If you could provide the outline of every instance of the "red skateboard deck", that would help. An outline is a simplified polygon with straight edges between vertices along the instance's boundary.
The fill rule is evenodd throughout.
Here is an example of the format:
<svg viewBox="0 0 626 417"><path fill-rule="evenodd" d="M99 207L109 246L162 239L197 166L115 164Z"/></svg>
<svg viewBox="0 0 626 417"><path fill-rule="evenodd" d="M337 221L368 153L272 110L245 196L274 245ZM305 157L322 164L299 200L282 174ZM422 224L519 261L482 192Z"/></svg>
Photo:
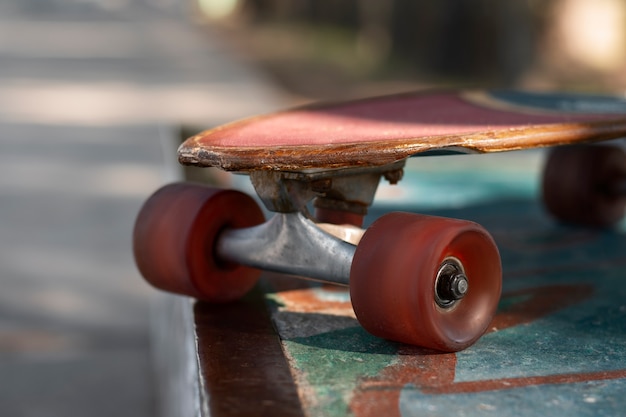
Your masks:
<svg viewBox="0 0 626 417"><path fill-rule="evenodd" d="M347 102L303 107L240 121L200 133L187 140L179 149L179 159L182 164L218 167L228 171L325 169L384 165L422 153L485 153L613 139L626 136L626 99L614 97L508 92L469 91L465 92L423 92L386 96Z"/></svg>

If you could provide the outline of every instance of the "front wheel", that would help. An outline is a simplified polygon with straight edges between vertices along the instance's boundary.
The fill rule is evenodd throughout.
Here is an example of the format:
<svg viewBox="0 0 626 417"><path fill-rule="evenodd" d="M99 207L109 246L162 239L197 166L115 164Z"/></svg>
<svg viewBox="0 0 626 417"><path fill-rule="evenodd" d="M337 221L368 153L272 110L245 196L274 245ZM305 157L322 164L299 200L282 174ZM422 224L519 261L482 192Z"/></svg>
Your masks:
<svg viewBox="0 0 626 417"><path fill-rule="evenodd" d="M227 228L253 227L264 222L264 215L254 200L246 194L232 190L226 190L187 183L176 183L164 186L153 194L146 202L140 211L136 220L133 237L134 256L138 268L146 280L159 289L185 295L212 302L225 302L238 299L250 290L258 280L261 271L251 268L222 261L216 256L215 247L220 233Z"/></svg>
<svg viewBox="0 0 626 417"><path fill-rule="evenodd" d="M405 213L391 213L380 218L366 231L356 250L350 274L350 290L353 307L358 320L367 331L379 337L441 351L459 351L473 344L486 330L495 314L501 291L501 265L498 250L492 238L484 228L473 222Z"/></svg>

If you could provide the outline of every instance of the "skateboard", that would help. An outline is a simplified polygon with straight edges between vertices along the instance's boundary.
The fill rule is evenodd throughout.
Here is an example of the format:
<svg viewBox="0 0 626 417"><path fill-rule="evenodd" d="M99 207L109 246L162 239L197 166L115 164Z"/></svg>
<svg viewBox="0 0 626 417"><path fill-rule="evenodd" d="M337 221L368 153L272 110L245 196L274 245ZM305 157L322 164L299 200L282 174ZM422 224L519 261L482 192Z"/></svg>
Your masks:
<svg viewBox="0 0 626 417"><path fill-rule="evenodd" d="M239 121L197 134L179 146L178 156L180 163L248 174L261 202L274 214L268 221L254 199L244 193L187 183L169 184L155 192L141 208L135 224L133 242L135 261L143 277L157 288L211 302L227 302L243 297L256 283L262 269L349 287L351 302L358 322L373 335L438 351L455 352L471 346L488 328L498 305L503 280L499 251L488 231L470 221L399 212L383 215L364 231L361 225L382 178L394 184L401 180L406 159L415 156L500 152L540 147L553 147L544 171L543 198L548 211L563 222L605 227L620 221L625 209L626 154L619 147L588 144L626 137L626 98L502 91L430 91L307 106Z"/></svg>

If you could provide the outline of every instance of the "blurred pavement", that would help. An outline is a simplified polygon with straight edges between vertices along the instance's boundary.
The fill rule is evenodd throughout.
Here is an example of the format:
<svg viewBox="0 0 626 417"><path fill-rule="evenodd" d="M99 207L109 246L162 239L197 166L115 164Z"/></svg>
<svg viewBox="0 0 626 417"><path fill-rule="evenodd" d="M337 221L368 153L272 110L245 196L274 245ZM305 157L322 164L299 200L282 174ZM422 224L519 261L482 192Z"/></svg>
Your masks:
<svg viewBox="0 0 626 417"><path fill-rule="evenodd" d="M153 292L139 277L132 260L130 238L135 215L144 199L170 175L165 166L175 166L175 152L163 152L180 122L207 126L279 107L281 99L259 75L235 59L210 28L193 25L185 2L160 0L2 0L0 8L0 416L154 416L154 382L148 355L149 300Z"/></svg>

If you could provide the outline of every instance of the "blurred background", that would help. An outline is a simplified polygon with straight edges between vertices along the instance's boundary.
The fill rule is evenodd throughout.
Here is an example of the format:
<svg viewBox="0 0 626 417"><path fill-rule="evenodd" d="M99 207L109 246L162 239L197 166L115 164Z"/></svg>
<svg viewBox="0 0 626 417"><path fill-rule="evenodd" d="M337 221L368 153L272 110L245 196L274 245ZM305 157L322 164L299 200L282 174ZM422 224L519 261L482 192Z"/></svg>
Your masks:
<svg viewBox="0 0 626 417"><path fill-rule="evenodd" d="M199 0L196 7L207 22L217 23L225 39L245 53L248 58L268 72L279 85L300 96L316 98L356 95L400 89L438 86L487 87L515 87L531 89L563 89L579 91L624 93L626 86L626 3L620 0L513 0L505 2L494 0L393 0L382 2L367 0L298 0Z"/></svg>
<svg viewBox="0 0 626 417"><path fill-rule="evenodd" d="M150 300L158 296L140 279L132 261L131 234L135 216L145 198L160 185L180 176L174 152L182 130L205 128L239 118L313 100L339 99L433 87L515 87L542 90L552 89L624 95L626 91L626 3L622 0L427 0L196 0L1 0L0 5L0 331L0 414L10 416L152 416L157 402L155 372L151 359L150 327L154 324Z"/></svg>

